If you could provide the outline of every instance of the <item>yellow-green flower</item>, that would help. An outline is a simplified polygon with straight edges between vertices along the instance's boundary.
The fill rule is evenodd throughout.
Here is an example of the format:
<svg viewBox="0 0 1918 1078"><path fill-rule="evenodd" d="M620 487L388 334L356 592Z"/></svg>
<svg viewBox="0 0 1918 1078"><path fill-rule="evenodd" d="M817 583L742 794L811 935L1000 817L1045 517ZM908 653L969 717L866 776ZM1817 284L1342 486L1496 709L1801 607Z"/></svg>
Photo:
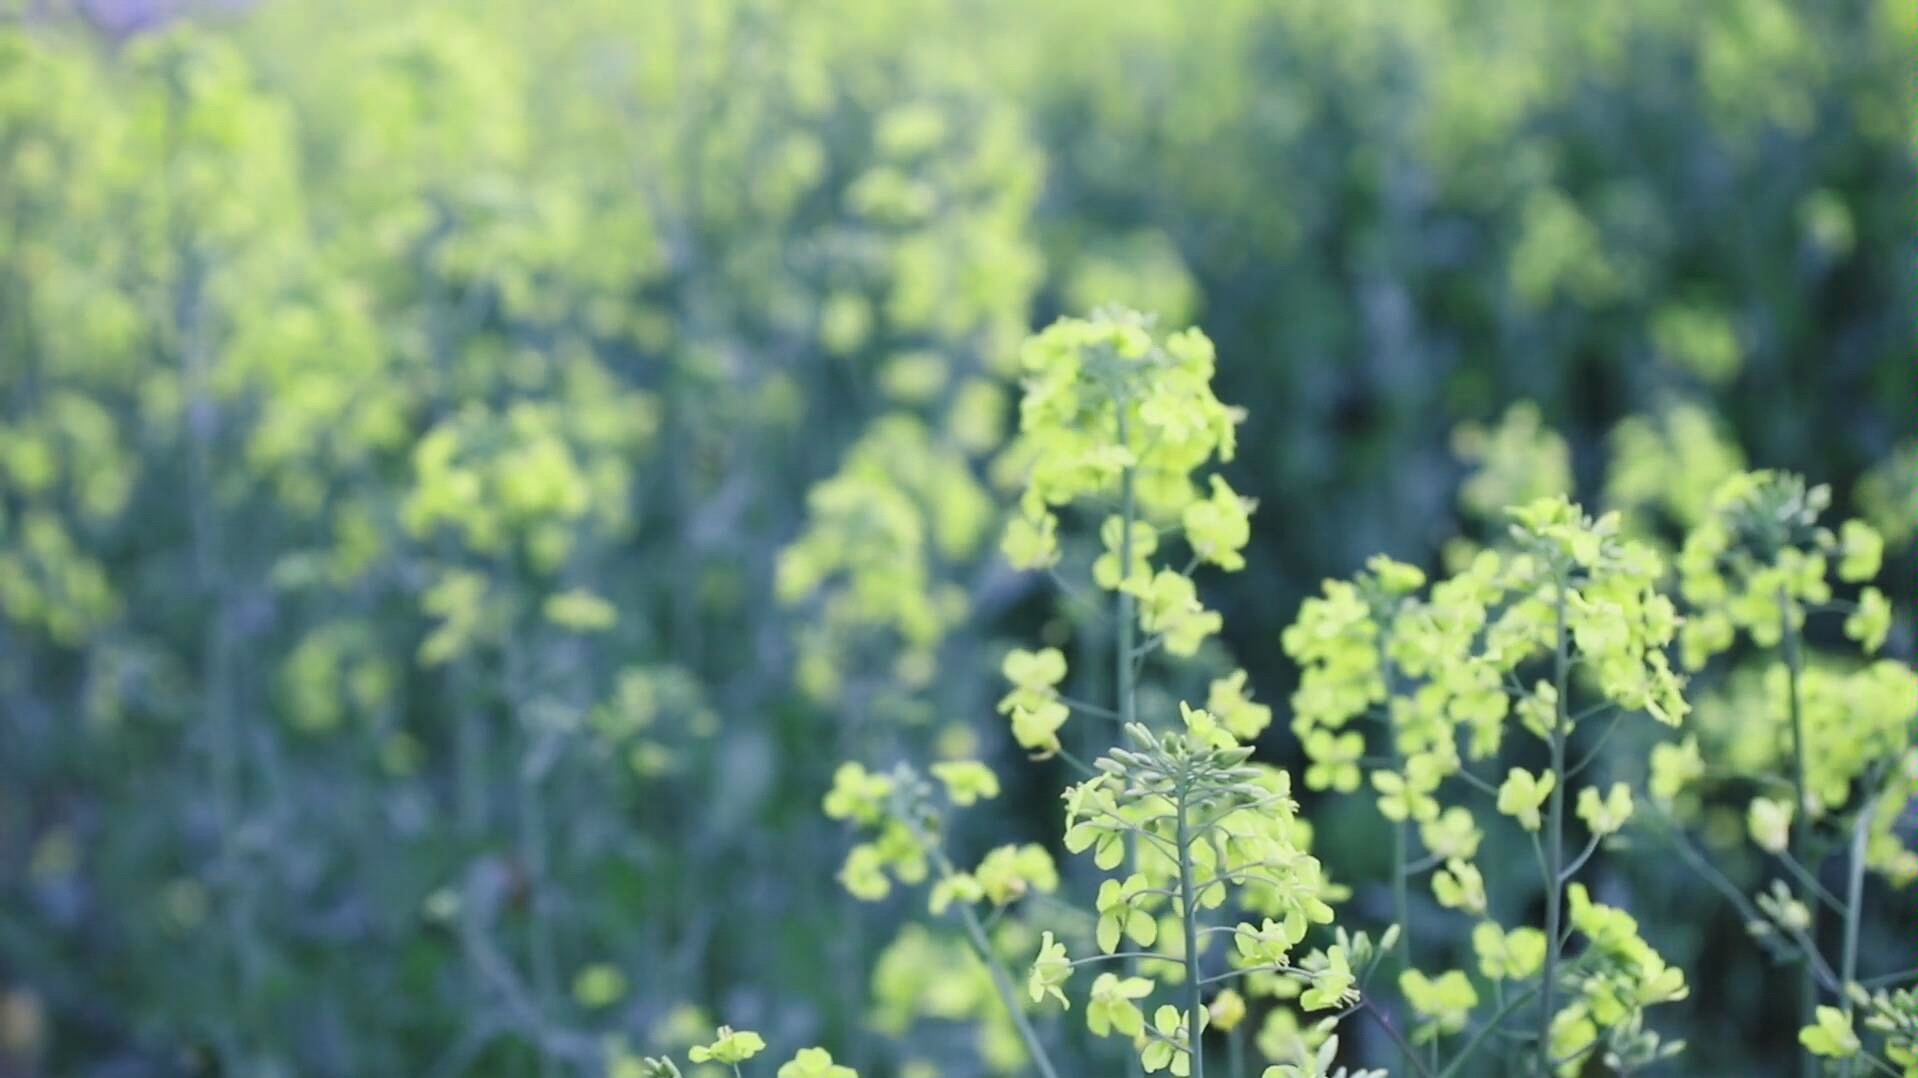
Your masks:
<svg viewBox="0 0 1918 1078"><path fill-rule="evenodd" d="M1625 826L1633 813L1633 802L1630 788L1622 782L1613 784L1605 795L1601 796L1596 788L1588 787L1580 791L1576 812L1594 835L1605 836L1614 834Z"/></svg>
<svg viewBox="0 0 1918 1078"><path fill-rule="evenodd" d="M1146 876L1134 873L1122 882L1109 879L1102 883L1096 899L1098 918L1096 933L1098 944L1103 952L1110 954L1116 952L1122 935L1143 947L1151 947L1158 938L1158 923L1151 914L1136 904L1149 885Z"/></svg>
<svg viewBox="0 0 1918 1078"><path fill-rule="evenodd" d="M1840 1009L1822 1005L1816 1009L1816 1024L1801 1029L1798 1040L1813 1055L1841 1059L1851 1058L1861 1050L1862 1044L1852 1025L1850 1018Z"/></svg>
<svg viewBox="0 0 1918 1078"><path fill-rule="evenodd" d="M1300 995L1300 1006L1308 1012L1342 1007L1356 997L1356 979L1351 969L1345 949L1339 945L1326 950L1324 967L1313 970L1311 985Z"/></svg>
<svg viewBox="0 0 1918 1078"><path fill-rule="evenodd" d="M1840 579L1849 582L1860 582L1870 580L1878 574L1882 565L1884 541L1875 528L1863 521L1854 519L1843 522L1840 532L1841 557L1837 570Z"/></svg>
<svg viewBox="0 0 1918 1078"><path fill-rule="evenodd" d="M715 1062L732 1066L736 1066L757 1054L765 1048L765 1042L757 1033L749 1031L736 1031L727 1026L720 1026L716 1032L715 1040L709 1044L693 1046L687 1054L694 1063Z"/></svg>
<svg viewBox="0 0 1918 1078"><path fill-rule="evenodd" d="M623 997L627 990L626 977L618 967L604 962L583 967L575 977L573 991L581 1006L595 1009L609 1006Z"/></svg>
<svg viewBox="0 0 1918 1078"><path fill-rule="evenodd" d="M1687 787L1704 776L1705 768L1696 738L1690 737L1677 744L1663 742L1651 749L1649 789L1656 800L1667 803L1673 801Z"/></svg>
<svg viewBox="0 0 1918 1078"><path fill-rule="evenodd" d="M1169 1005L1161 1005L1154 1014L1153 1027L1156 1035L1149 1040L1141 1051L1141 1062L1146 1072L1151 1073L1169 1069L1174 1078L1186 1078L1191 1071L1190 1043L1185 1017L1179 1009Z"/></svg>
<svg viewBox="0 0 1918 1078"><path fill-rule="evenodd" d="M1216 1028L1224 1032L1229 1032L1238 1026L1246 1017L1247 1007L1245 999L1236 991L1228 987L1220 992L1207 1007L1208 1020L1207 1024L1209 1028Z"/></svg>
<svg viewBox="0 0 1918 1078"><path fill-rule="evenodd" d="M984 897L997 905L1007 905L1031 891L1050 893L1058 889L1059 877L1050 855L1043 847L1033 844L1003 846L990 851L973 872Z"/></svg>
<svg viewBox="0 0 1918 1078"><path fill-rule="evenodd" d="M1483 975L1494 980L1523 980L1536 974L1542 966L1546 950L1546 936L1541 930L1527 926L1504 931L1496 923L1480 922L1474 929L1472 941Z"/></svg>
<svg viewBox="0 0 1918 1078"><path fill-rule="evenodd" d="M851 895L865 901L877 901L884 898L890 893L891 883L884 871L885 861L877 847L868 843L860 843L850 850L839 874L840 881Z"/></svg>
<svg viewBox="0 0 1918 1078"><path fill-rule="evenodd" d="M852 1068L835 1063L827 1049L815 1047L799 1049L793 1059L782 1065L777 1072L777 1078L857 1078L856 1072Z"/></svg>
<svg viewBox="0 0 1918 1078"><path fill-rule="evenodd" d="M1415 761L1408 761L1407 770L1402 774L1390 771L1374 771L1371 776L1372 785L1379 795L1377 802L1380 811L1389 821L1400 822L1410 819L1422 822L1436 818L1440 810L1439 804L1431 795L1438 785L1438 775L1430 770L1414 766Z"/></svg>
<svg viewBox="0 0 1918 1078"><path fill-rule="evenodd" d="M1109 1036L1114 1030L1125 1037L1136 1038L1144 1033L1144 1016L1135 1001L1146 998L1154 989L1153 983L1146 978L1136 977L1123 978L1111 973L1102 973L1095 979L1086 1008L1087 1026L1097 1036Z"/></svg>
<svg viewBox="0 0 1918 1078"><path fill-rule="evenodd" d="M1892 611L1889 601L1881 590L1868 586L1861 591L1857 607L1847 618L1844 624L1845 635L1859 643L1861 648L1867 655L1876 654L1883 646L1888 636L1892 622Z"/></svg>
<svg viewBox="0 0 1918 1078"><path fill-rule="evenodd" d="M1210 682L1205 708L1216 715L1229 732L1242 743L1249 743L1256 739L1272 720L1272 708L1253 701L1246 690L1247 672L1241 669L1226 677Z"/></svg>
<svg viewBox="0 0 1918 1078"><path fill-rule="evenodd" d="M1315 729L1304 735L1304 749L1311 762L1305 777L1307 788L1315 790L1333 789L1344 794L1357 789L1361 781L1359 762L1364 754L1364 738L1358 733L1335 734L1329 730Z"/></svg>
<svg viewBox="0 0 1918 1078"><path fill-rule="evenodd" d="M1488 900L1481 871L1471 863L1453 859L1433 874L1432 885L1435 897L1442 906L1480 916L1486 912Z"/></svg>
<svg viewBox="0 0 1918 1078"><path fill-rule="evenodd" d="M1433 855L1447 859L1468 861L1475 857L1482 840L1482 834L1469 810L1461 806L1454 806L1445 809L1437 818L1420 823L1420 840Z"/></svg>
<svg viewBox="0 0 1918 1078"><path fill-rule="evenodd" d="M1434 981L1415 969L1408 969L1401 974L1399 983L1409 1006L1424 1019L1413 1033L1413 1043L1422 1043L1462 1031L1470 1020L1471 1011L1478 1005L1478 996L1470 981L1463 972L1456 970L1447 971Z"/></svg>
<svg viewBox="0 0 1918 1078"><path fill-rule="evenodd" d="M1057 518L1051 513L1041 512L1016 515L1008 522L1001 547L1009 564L1019 570L1034 570L1048 567L1056 563L1059 557L1057 537Z"/></svg>
<svg viewBox="0 0 1918 1078"><path fill-rule="evenodd" d="M867 825L875 824L883 815L894 788L894 781L887 776L871 774L858 762L845 762L836 769L832 788L823 801L824 812L830 819L850 820Z"/></svg>
<svg viewBox="0 0 1918 1078"><path fill-rule="evenodd" d="M955 805L969 806L982 799L996 798L1000 792L1000 785L996 774L982 762L966 760L934 763L929 770L944 784L949 798Z"/></svg>
<svg viewBox="0 0 1918 1078"><path fill-rule="evenodd" d="M1072 968L1064 945L1056 941L1051 931L1045 931L1042 937L1040 949L1029 974L1028 991L1033 1003L1042 1002L1049 996L1057 1000L1062 1006L1069 1007L1069 1003L1062 990L1062 986L1068 979Z"/></svg>
<svg viewBox="0 0 1918 1078"><path fill-rule="evenodd" d="M1556 785L1556 775L1549 771L1535 776L1521 768L1512 768L1498 792L1497 807L1500 812L1514 818L1528 831L1538 831L1542 824L1540 811Z"/></svg>
<svg viewBox="0 0 1918 1078"><path fill-rule="evenodd" d="M558 626L576 632L596 632L611 628L617 622L617 612L610 603L587 589L576 588L547 597L543 607L544 616Z"/></svg>
<svg viewBox="0 0 1918 1078"><path fill-rule="evenodd" d="M1197 557L1228 571L1244 568L1245 562L1241 552L1250 539L1248 503L1232 490L1223 478L1215 474L1209 477L1211 497L1193 502L1184 509L1183 521L1186 539Z"/></svg>
<svg viewBox="0 0 1918 1078"><path fill-rule="evenodd" d="M1761 797L1752 799L1748 812L1748 830L1754 842L1761 848L1772 853L1782 853L1789 846L1794 807L1790 802Z"/></svg>

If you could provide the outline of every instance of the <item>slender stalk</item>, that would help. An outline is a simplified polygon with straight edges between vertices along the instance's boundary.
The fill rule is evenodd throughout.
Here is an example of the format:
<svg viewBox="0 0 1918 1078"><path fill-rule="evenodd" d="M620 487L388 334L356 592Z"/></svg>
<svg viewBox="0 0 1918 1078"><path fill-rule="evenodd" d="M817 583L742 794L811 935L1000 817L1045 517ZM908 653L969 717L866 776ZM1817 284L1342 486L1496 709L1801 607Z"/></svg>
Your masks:
<svg viewBox="0 0 1918 1078"><path fill-rule="evenodd" d="M1138 959L1144 961L1159 961L1183 966L1183 960L1152 952L1134 951L1125 951L1108 954L1098 954L1070 961L1068 965L1074 968L1104 961L1117 961L1127 959Z"/></svg>
<svg viewBox="0 0 1918 1078"><path fill-rule="evenodd" d="M1860 808L1853 829L1849 863L1840 972L1841 988L1847 989L1856 982L1860 929L1863 916L1863 890L1869 832L1875 801L1868 799ZM1853 1014L1854 1005L1849 991L1841 991L1841 1004L1848 1021ZM1855 1059L1847 1058L1841 1066L1841 1078L1853 1078L1855 1071Z"/></svg>
<svg viewBox="0 0 1918 1078"><path fill-rule="evenodd" d="M970 904L958 903L969 938L980 959L987 967L998 993L1042 1078L1059 1078L1027 1015L1009 976L991 951L990 942L974 909Z"/></svg>
<svg viewBox="0 0 1918 1078"><path fill-rule="evenodd" d="M1868 1053L1861 1053L1861 1057L1873 1067L1892 1078L1904 1078L1903 1073L1877 1057Z"/></svg>
<svg viewBox="0 0 1918 1078"><path fill-rule="evenodd" d="M1121 589L1118 593L1115 656L1117 680L1117 709L1122 722L1128 724L1137 721L1135 670L1137 659L1135 653L1136 597L1122 586L1130 574L1133 560L1132 530L1137 513L1136 479L1133 467L1127 466L1121 476L1122 522L1123 526L1120 548ZM1122 400L1118 407L1119 434L1122 447L1128 444L1127 422Z"/></svg>
<svg viewBox="0 0 1918 1078"><path fill-rule="evenodd" d="M1130 575L1133 558L1133 526L1137 513L1136 477L1134 468L1129 465L1123 469L1121 477L1121 508L1122 530L1120 548L1121 588L1117 594L1115 637L1116 710L1122 726L1137 722L1136 649L1135 634L1137 617L1136 597L1124 588L1126 577ZM1126 415L1126 403L1122 397L1116 404L1118 431L1121 447L1129 449L1129 427ZM1137 1052L1126 1052L1128 1078L1141 1078L1143 1065ZM1123 973L1128 977L1137 976L1138 959L1126 959ZM1136 858L1136 842L1129 834L1126 839L1128 864Z"/></svg>
<svg viewBox="0 0 1918 1078"><path fill-rule="evenodd" d="M1533 986L1511 998L1476 1032L1459 1053L1439 1074L1437 1078L1451 1078L1487 1038L1500 1029L1505 1019L1539 993L1541 986Z"/></svg>
<svg viewBox="0 0 1918 1078"><path fill-rule="evenodd" d="M1408 1070L1422 1078L1431 1078L1431 1072L1419 1058L1416 1051L1404 1038L1385 1016L1375 1008L1365 1008L1366 1011L1400 1049L1408 1064Z"/></svg>
<svg viewBox="0 0 1918 1078"><path fill-rule="evenodd" d="M1188 994L1187 1005L1187 1029L1192 1078L1204 1078L1204 1067L1201 1022L1204 1011L1202 996L1197 933L1197 913L1194 898L1191 859L1189 854L1192 837L1189 830L1187 805L1182 794L1178 804L1176 829L1180 886L1181 918L1183 924Z"/></svg>
<svg viewBox="0 0 1918 1078"><path fill-rule="evenodd" d="M1863 986L1870 990L1895 987L1909 981L1918 980L1918 968L1911 968L1894 973L1868 979L1862 982Z"/></svg>
<svg viewBox="0 0 1918 1078"><path fill-rule="evenodd" d="M1684 862L1738 911L1742 923L1749 924L1766 921L1765 917L1744 894L1742 890L1713 865L1708 857L1697 848L1672 817L1655 800L1651 805L1651 810L1660 821L1675 851Z"/></svg>
<svg viewBox="0 0 1918 1078"><path fill-rule="evenodd" d="M1783 628L1782 652L1787 671L1788 715L1791 730L1792 762L1793 815L1788 853L1795 858L1808 858L1810 851L1810 822L1808 808L1808 751L1802 716L1800 683L1803 662L1794 605L1782 586L1777 594ZM1799 1027L1813 1024L1818 995L1810 953L1800 973L1799 996ZM1803 878L1796 880L1799 900L1809 912L1811 923L1806 934L1813 943L1817 940L1818 903L1816 894ZM1817 1078L1819 1062L1808 1053L1801 1055L1801 1075L1805 1078Z"/></svg>
<svg viewBox="0 0 1918 1078"><path fill-rule="evenodd" d="M972 904L963 901L954 904L960 915L971 945L979 959L987 968L996 991L1005 1007L1042 1078L1060 1078L1026 1013L1013 982L994 953L985 927ZM919 843L928 850L942 879L957 875L957 870L941 848L918 826L912 825L913 834Z"/></svg>
<svg viewBox="0 0 1918 1078"><path fill-rule="evenodd" d="M1778 861L1807 893L1804 897L1823 903L1830 911L1842 917L1846 905L1818 881L1816 875L1793 856L1788 849L1778 856Z"/></svg>
<svg viewBox="0 0 1918 1078"><path fill-rule="evenodd" d="M1568 720L1569 631L1567 624L1566 580L1561 575L1556 590L1555 608L1556 630L1554 677L1557 698L1551 740L1551 766L1555 783L1549 797L1549 832L1545 846L1547 945L1540 986L1541 1002L1538 1036L1539 1067L1541 1075L1551 1074L1550 1029L1554 1014L1555 981L1562 947L1562 876L1564 865L1563 832L1564 806L1568 781L1566 773L1566 740Z"/></svg>
<svg viewBox="0 0 1918 1078"><path fill-rule="evenodd" d="M1251 974L1270 973L1282 973L1301 978L1310 978L1310 971L1288 963L1266 965L1231 969L1226 972L1201 978L1200 984L1205 985L1234 980Z"/></svg>

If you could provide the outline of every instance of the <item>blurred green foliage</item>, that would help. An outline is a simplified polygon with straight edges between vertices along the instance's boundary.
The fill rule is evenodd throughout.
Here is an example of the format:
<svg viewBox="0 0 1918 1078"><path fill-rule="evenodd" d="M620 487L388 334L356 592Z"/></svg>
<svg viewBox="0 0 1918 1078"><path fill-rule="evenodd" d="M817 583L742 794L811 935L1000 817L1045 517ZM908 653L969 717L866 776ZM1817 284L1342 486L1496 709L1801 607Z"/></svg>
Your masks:
<svg viewBox="0 0 1918 1078"><path fill-rule="evenodd" d="M1249 410L1230 482L1259 503L1247 572L1201 583L1265 701L1290 688L1276 640L1306 594L1380 550L1423 563L1484 533L1476 513L1563 485L1688 526L1732 460L1807 472L1908 550L1915 513L1909 311L1912 6L1895 1L1625 0L1585 10L1467 0L1129 0L700 0L270 1L117 39L64 15L17 16L0 28L0 979L0 1061L29 1073L317 1075L596 1074L614 1034L643 1049L705 1041L714 1015L870 1069L961 1074L1019 1066L977 982L922 980L945 940L894 933L830 879L842 841L816 810L838 759L914 745L951 755L1012 752L992 706L1005 638L1069 634L993 556L1016 345L1029 326L1112 299L1205 327L1220 351L1219 395ZM1714 965L1737 932L1700 919L1670 933L1700 990L1669 1019L1730 1069L1770 1055L1753 968ZM1326 814L1320 849L1337 874L1368 879L1367 823ZM1047 836L1057 787L1028 773L1002 806L1015 833ZM951 1026L889 1048L902 992ZM1668 884L1671 919L1718 917L1702 889ZM1266 753L1294 758L1277 723Z"/></svg>

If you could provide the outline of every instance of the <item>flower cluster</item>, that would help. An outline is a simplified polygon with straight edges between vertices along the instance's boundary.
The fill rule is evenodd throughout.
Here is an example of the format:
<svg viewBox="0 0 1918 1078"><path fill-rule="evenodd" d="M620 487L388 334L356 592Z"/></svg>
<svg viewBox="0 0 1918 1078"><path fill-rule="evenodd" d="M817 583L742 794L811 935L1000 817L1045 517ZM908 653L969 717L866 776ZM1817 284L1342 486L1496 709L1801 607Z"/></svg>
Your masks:
<svg viewBox="0 0 1918 1078"><path fill-rule="evenodd" d="M1639 939L1635 925L1611 924L1606 950L1591 938L1575 958L1561 923L1567 900L1575 929L1587 911L1574 876L1603 843L1630 823L1637 799L1626 781L1577 788L1568 749L1585 730L1636 712L1675 727L1689 715L1684 682L1666 654L1681 625L1674 604L1660 589L1664 562L1651 547L1623 536L1618 516L1591 517L1557 494L1514 508L1506 545L1477 552L1459 572L1428 587L1419 569L1379 557L1351 581L1328 581L1320 596L1307 600L1281 642L1303 669L1292 724L1313 764L1306 777L1313 789L1356 790L1373 721L1382 726L1382 763L1369 776L1380 813L1392 825L1399 923L1409 920L1409 882L1427 868L1435 903L1470 917L1479 973L1494 985L1513 985L1483 1029L1495 1028L1536 996L1540 1059L1569 1074L1592 1052L1666 1052L1641 1028L1644 1007L1684 996L1684 982ZM1546 929L1506 928L1490 918L1494 896L1476 862L1482 823L1456 796L1483 794L1539 848L1548 915ZM1417 1042L1441 1040L1467 1031L1486 994L1461 969L1430 976L1418 969L1411 935L1402 932L1399 985ZM1497 781L1480 776L1475 765L1542 743L1548 752L1544 769L1511 764ZM1575 816L1588 838L1583 852L1567 855L1568 816ZM1514 726L1537 739L1529 745L1507 737ZM1476 1036L1454 1062L1461 1065L1483 1040ZM1657 979L1659 991L1643 990L1633 978Z"/></svg>
<svg viewBox="0 0 1918 1078"><path fill-rule="evenodd" d="M1209 1007L1194 1006L1202 986L1241 978L1253 995L1296 1000L1307 1011L1324 1011L1353 1003L1362 970L1354 973L1354 944L1340 943L1318 951L1304 945L1311 927L1331 923L1336 890L1304 846L1288 774L1250 762L1250 753L1213 713L1182 704L1182 729L1160 734L1138 723L1127 728L1129 747L1114 748L1096 763L1096 774L1067 791L1066 846L1107 870L1127 867L1126 875L1104 879L1097 897L1096 955L1068 963L1061 946L1033 967L1034 992L1057 995L1073 965L1130 955L1141 975L1101 974L1092 987L1086 1022L1093 1033L1134 1038L1146 1070L1185 1075L1191 1065L1193 1022L1202 1031L1216 1012L1234 1024L1244 1013L1243 997L1220 993ZM1171 1005L1160 1007L1148 1028L1135 1000L1151 995L1161 985L1184 985L1189 992L1186 1013ZM1208 911L1229 909L1242 919L1208 928ZM1209 946L1215 932L1230 932L1233 948L1220 956Z"/></svg>
<svg viewBox="0 0 1918 1078"><path fill-rule="evenodd" d="M1132 312L1105 311L1089 319L1063 319L1028 341L1020 353L1024 384L1020 405L1020 434L1009 455L1024 477L1018 532L1028 535L1050 532L1051 509L1091 498L1121 497L1128 473L1145 518L1177 520L1203 500L1192 474L1212 460L1230 461L1235 449L1238 412L1221 403L1210 389L1216 360L1211 342L1197 329L1157 337L1150 319ZM1244 542L1243 515L1231 493L1214 486L1215 504L1190 513L1203 536L1194 542L1213 548L1213 560L1230 560ZM1041 546L1016 561L1028 566L1045 563L1047 551Z"/></svg>
<svg viewBox="0 0 1918 1078"><path fill-rule="evenodd" d="M1065 319L1031 339L1024 348L1020 435L999 466L1022 490L1002 547L1015 568L1059 570L1065 510L1092 511L1100 546L1085 572L1115 605L1117 683L1110 709L1068 698L1066 647L1012 648L1001 663L1008 688L998 703L1015 742L1038 759L1060 756L1086 774L1065 792L1064 846L1108 873L1092 902L1092 956L1073 959L1074 930L1063 923L1031 942L1024 998L1013 998L1000 965L1002 935L1043 915L1000 916L1023 898L1060 889L1060 876L1040 846L1000 846L968 870L953 864L941 840L948 811L998 793L997 777L972 761L934 765L943 796L908 767L877 777L856 764L843 765L825 805L829 815L853 822L872 837L851 849L841 878L855 894L872 900L931 875L930 913L958 916L1030 1058L1049 1077L1051 1066L1024 1013L1027 1004L1069 1003L1074 969L1099 960L1124 963L1093 980L1084 1013L1091 1033L1128 1040L1145 1071L1203 1075L1203 1032L1237 1027L1248 1007L1234 981L1252 995L1291 1000L1309 1012L1351 1005L1376 955L1363 936L1311 948L1307 933L1333 920L1331 902L1343 896L1309 852L1310 830L1296 815L1289 774L1252 762L1249 744L1271 723L1271 708L1254 701L1242 669L1211 679L1203 708L1181 703L1178 728L1162 732L1140 717L1138 686L1150 654L1189 658L1220 630L1220 616L1204 607L1190 572L1204 563L1229 572L1244 567L1252 506L1206 465L1231 458L1238 415L1212 395L1212 346L1197 330L1159 336L1146 316L1110 310L1087 320ZM1122 740L1089 766L1065 751L1061 732L1076 710L1118 721ZM1180 570L1160 563L1170 540L1182 542L1190 559ZM1183 988L1179 1002L1149 1002L1170 985ZM1311 1046L1327 1042L1332 1024L1322 1023ZM1214 947L1218 932L1232 933L1232 949Z"/></svg>
<svg viewBox="0 0 1918 1078"><path fill-rule="evenodd" d="M979 761L957 760L933 764L930 769L937 786L905 765L886 775L873 774L855 761L841 764L822 806L828 817L854 824L873 837L851 847L840 873L841 882L852 895L866 901L878 901L890 894L894 881L909 886L924 883L935 868L937 873L927 904L934 915L943 914L956 903L1008 906L1029 894L1056 891L1060 879L1049 854L1037 845L1005 846L990 851L972 871L959 871L947 858L939 841L949 812L998 796L1001 788L996 774Z"/></svg>
<svg viewBox="0 0 1918 1078"><path fill-rule="evenodd" d="M1731 645L1738 631L1746 631L1761 648L1779 645L1788 632L1801 632L1808 611L1832 600L1831 575L1848 584L1869 581L1879 573L1884 540L1863 521L1847 521L1837 533L1819 522L1831 499L1828 487L1808 487L1801 477L1771 472L1740 473L1723 483L1713 498L1711 515L1687 536L1678 564L1683 595L1692 608L1683 636L1686 665L1696 668ZM1883 645L1890 623L1890 605L1880 590L1866 586L1844 629L1870 655Z"/></svg>
<svg viewBox="0 0 1918 1078"><path fill-rule="evenodd" d="M1210 389L1215 360L1211 342L1197 329L1156 336L1151 318L1115 309L1087 319L1063 319L1028 341L1020 356L1025 379L1020 404L1020 435L999 464L1022 485L1018 510L1007 529L1002 549L1018 569L1048 568L1060 559L1058 510L1073 505L1103 513L1099 530L1103 551L1092 569L1097 586L1126 596L1123 631L1139 630L1171 656L1190 657L1221 628L1220 616L1204 607L1187 572L1201 563L1231 571L1243 568L1251 505L1215 473L1201 487L1195 476L1209 464L1232 459L1240 413L1220 402ZM1186 572L1152 565L1163 535L1180 534L1192 555Z"/></svg>

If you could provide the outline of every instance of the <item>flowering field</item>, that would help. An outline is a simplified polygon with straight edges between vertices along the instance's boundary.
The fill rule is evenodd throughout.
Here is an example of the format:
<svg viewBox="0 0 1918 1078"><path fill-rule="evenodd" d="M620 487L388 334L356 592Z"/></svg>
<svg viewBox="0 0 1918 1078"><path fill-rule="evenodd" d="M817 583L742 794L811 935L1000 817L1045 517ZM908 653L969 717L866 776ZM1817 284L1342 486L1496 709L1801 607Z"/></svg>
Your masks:
<svg viewBox="0 0 1918 1078"><path fill-rule="evenodd" d="M1918 448L1910 302L1914 9L1908 0L1623 0L1570 13L1516 0L313 0L46 3L0 5L0 1078L1381 1078L1918 1078Z"/></svg>

